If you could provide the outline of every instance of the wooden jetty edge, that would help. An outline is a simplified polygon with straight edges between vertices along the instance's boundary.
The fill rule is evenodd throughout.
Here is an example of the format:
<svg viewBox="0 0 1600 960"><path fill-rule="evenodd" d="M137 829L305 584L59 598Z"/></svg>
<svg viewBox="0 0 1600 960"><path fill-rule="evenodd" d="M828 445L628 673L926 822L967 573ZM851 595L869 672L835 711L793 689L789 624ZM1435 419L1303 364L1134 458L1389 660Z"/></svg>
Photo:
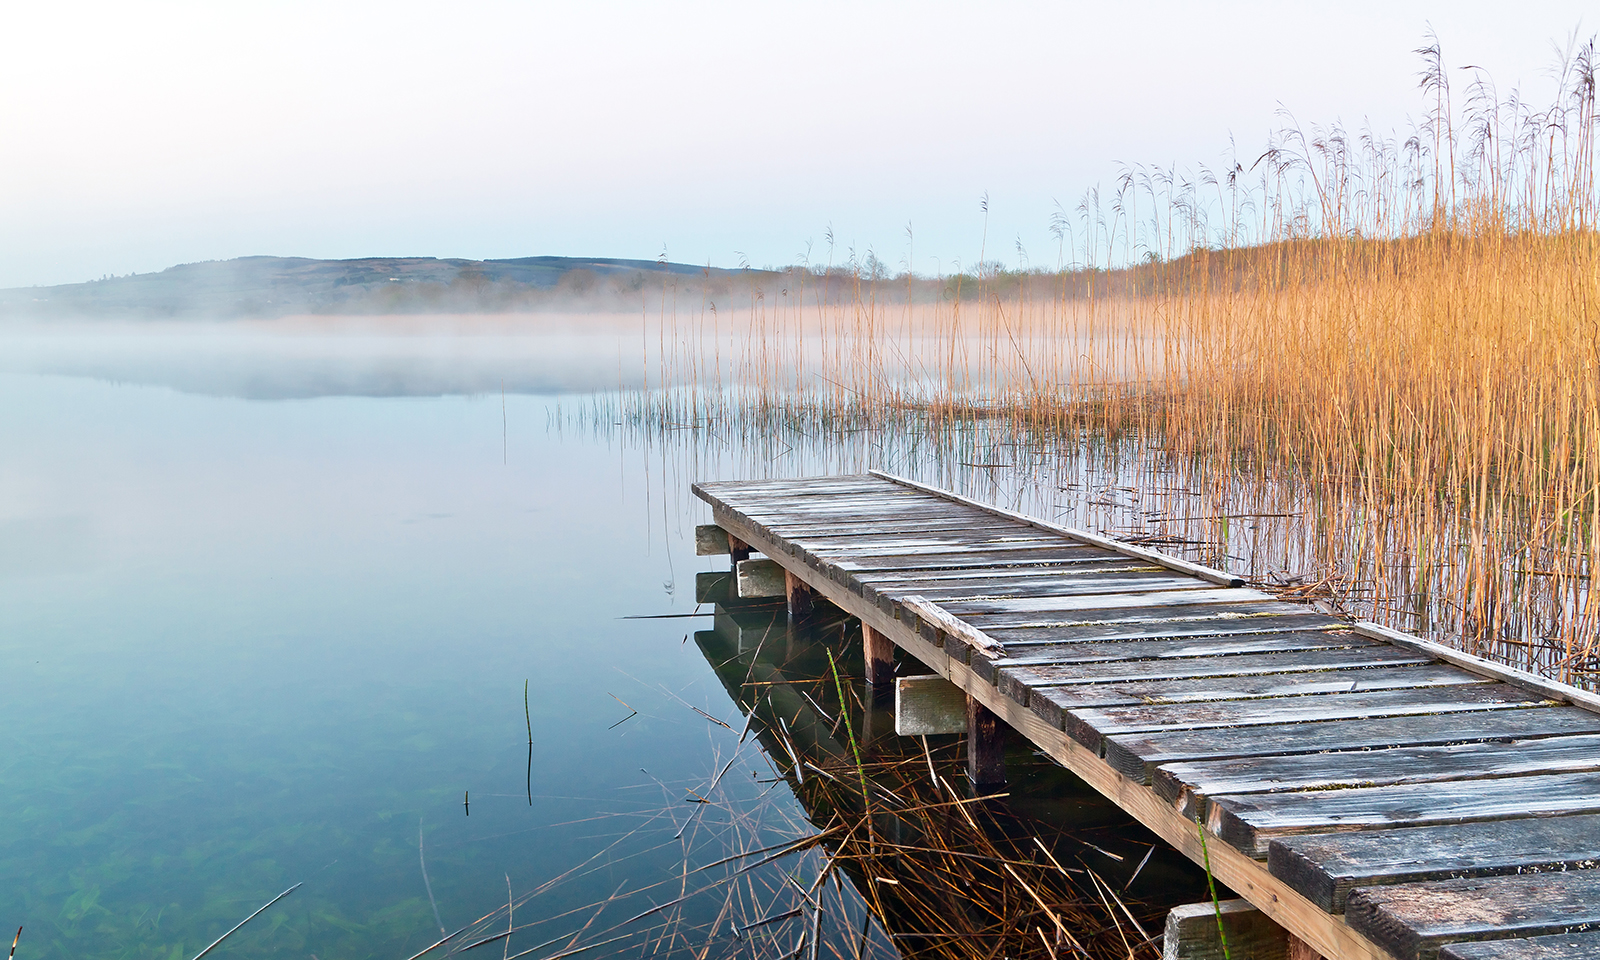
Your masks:
<svg viewBox="0 0 1600 960"><path fill-rule="evenodd" d="M1542 960L1600 956L1600 863L1600 697L1367 623L1354 624L1246 587L1228 574L875 471L870 475L695 484L726 543L701 543L702 553L727 549L749 589L787 594L792 616L804 616L814 595L861 619L869 682L890 684L895 646L968 695L968 767L976 782L1003 778L1003 729L1015 730L1196 862L1204 859L1197 823L1204 825L1212 874L1327 960ZM782 581L761 586L763 571Z"/></svg>

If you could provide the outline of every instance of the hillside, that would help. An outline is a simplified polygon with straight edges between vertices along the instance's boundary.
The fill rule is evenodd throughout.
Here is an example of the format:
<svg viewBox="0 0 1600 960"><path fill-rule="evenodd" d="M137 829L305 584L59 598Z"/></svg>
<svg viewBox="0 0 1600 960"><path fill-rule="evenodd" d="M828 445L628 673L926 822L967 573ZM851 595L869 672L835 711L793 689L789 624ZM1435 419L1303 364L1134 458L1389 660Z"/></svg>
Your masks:
<svg viewBox="0 0 1600 960"><path fill-rule="evenodd" d="M1282 241L1224 252L1201 250L1170 260L1153 260L1118 269L1010 270L997 263L980 264L978 271L934 277L864 271L857 265L732 270L658 261L545 256L492 260L420 258L309 259L260 256L179 265L160 271L65 285L0 290L0 319L264 319L300 315L480 314L554 312L636 312L667 295L677 309L689 305L725 308L795 294L809 304L845 304L857 299L878 304L1027 299L1071 299L1243 288L1264 283L1281 286L1316 283L1323 273L1327 244L1313 241ZM1407 241L1351 241L1342 250L1377 244L1398 251Z"/></svg>
<svg viewBox="0 0 1600 960"><path fill-rule="evenodd" d="M267 318L304 314L475 313L581 308L637 310L644 289L659 290L664 279L696 292L703 285L724 289L745 272L639 260L542 256L496 260L417 258L376 258L341 260L255 256L178 265L162 271L64 285L0 290L0 318L67 319L200 319Z"/></svg>

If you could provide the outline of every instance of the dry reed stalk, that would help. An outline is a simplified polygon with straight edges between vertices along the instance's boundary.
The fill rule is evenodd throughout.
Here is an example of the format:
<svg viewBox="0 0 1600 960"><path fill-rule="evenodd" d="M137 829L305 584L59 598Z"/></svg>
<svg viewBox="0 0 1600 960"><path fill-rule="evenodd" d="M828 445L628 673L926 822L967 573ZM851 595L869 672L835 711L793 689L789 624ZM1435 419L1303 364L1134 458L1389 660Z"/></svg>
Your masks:
<svg viewBox="0 0 1600 960"><path fill-rule="evenodd" d="M1105 457L1098 469L1135 480L1139 489L1181 485L1219 519L1202 524L1161 521L1160 531L1201 546L1208 561L1246 553L1257 580L1296 569L1338 585L1343 612L1422 632L1480 653L1581 683L1600 669L1600 467L1600 234L1596 234L1596 49L1593 40L1565 51L1553 100L1540 110L1518 95L1498 101L1480 76L1455 107L1437 43L1423 47L1430 122L1405 140L1341 128L1284 128L1251 166L1236 162L1224 170L1129 167L1106 196L1091 190L1071 218L1058 211L1051 230L1083 257L1075 268L1049 272L1006 271L986 262L953 278L884 280L875 256L785 273L782 292L750 286L737 313L713 309L713 344L661 308L652 389L630 401L629 422L754 439L757 476L794 457L798 439L847 442L858 433L910 432L933 448L938 476L978 493L998 481L961 472L958 464L996 462L957 447L1001 432L1043 457L1048 446ZM1232 524L1229 514L1304 513L1299 524Z"/></svg>

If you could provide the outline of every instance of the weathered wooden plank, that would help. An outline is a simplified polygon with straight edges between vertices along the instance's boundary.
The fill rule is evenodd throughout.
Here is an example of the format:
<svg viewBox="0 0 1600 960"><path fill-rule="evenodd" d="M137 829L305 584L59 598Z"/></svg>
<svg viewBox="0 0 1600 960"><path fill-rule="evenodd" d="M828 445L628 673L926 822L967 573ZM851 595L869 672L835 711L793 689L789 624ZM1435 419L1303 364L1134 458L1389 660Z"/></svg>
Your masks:
<svg viewBox="0 0 1600 960"><path fill-rule="evenodd" d="M905 736L931 735L965 733L967 728L967 693L939 675L899 677L895 684L894 714L896 735Z"/></svg>
<svg viewBox="0 0 1600 960"><path fill-rule="evenodd" d="M887 519L973 516L972 512L960 507L930 499L911 497L894 498L875 497L846 500L830 498L797 499L791 503L763 505L741 503L736 507L726 507L745 519L759 523L774 521L794 522L803 520L815 522L849 519Z"/></svg>
<svg viewBox="0 0 1600 960"><path fill-rule="evenodd" d="M892 498L875 497L854 499L812 498L785 504L774 503L767 505L740 503L736 509L741 516L764 525L775 523L784 524L833 522L846 518L875 519L879 522L893 522L906 519L973 518L974 514L936 501L913 498Z"/></svg>
<svg viewBox="0 0 1600 960"><path fill-rule="evenodd" d="M1576 736L1517 741L1443 745L1280 757L1251 758L1167 764L1155 771L1152 784L1156 792L1190 815L1201 812L1205 796L1419 783L1446 780L1600 770L1600 736ZM1459 674L1482 683L1494 682L1447 665L1414 669Z"/></svg>
<svg viewBox="0 0 1600 960"><path fill-rule="evenodd" d="M961 523L971 520L970 516L957 511L936 508L922 509L882 510L862 508L837 509L828 513L770 513L753 515L723 507L713 509L713 519L720 525L742 525L762 534L786 541L791 531L803 527L843 527L847 525L891 525L903 522L919 521L924 522L937 520L949 523Z"/></svg>
<svg viewBox="0 0 1600 960"><path fill-rule="evenodd" d="M791 481L763 482L757 485L746 485L741 482L731 489L704 485L711 493L726 497L731 495L741 503L750 503L818 497L851 496L891 496L914 495L919 492L889 484L851 481L835 482L818 479Z"/></svg>
<svg viewBox="0 0 1600 960"><path fill-rule="evenodd" d="M836 497L915 496L921 492L890 484L840 483L802 481L791 483L768 483L761 486L746 486L741 483L731 488L705 484L699 485L701 489L721 499L736 499L740 504Z"/></svg>
<svg viewBox="0 0 1600 960"><path fill-rule="evenodd" d="M1091 672L1074 665L1114 661L1173 660L1228 657L1227 661L1196 676L1221 676L1339 668L1338 660L1324 662L1316 658L1258 659L1233 659L1239 655L1335 650L1389 651L1393 649L1346 632L1292 631L1280 633L1237 634L1140 640L1091 641L1052 645L1023 645L1013 640L999 641L1012 656L996 665L1012 679L999 681L1011 695L1020 697L1022 687L1134 679L1160 679L1167 676L1164 665L1148 664L1147 668L1156 672L1125 675ZM1400 651L1408 663L1429 662L1422 654Z"/></svg>
<svg viewBox="0 0 1600 960"><path fill-rule="evenodd" d="M770 529L775 535L786 536L789 530L801 525L822 526L853 523L893 524L905 521L948 520L971 520L972 514L945 505L912 501L891 502L887 501L853 503L817 501L809 504L790 507L763 507L741 504L737 507L716 506L712 514L719 524L726 517L766 530Z"/></svg>
<svg viewBox="0 0 1600 960"><path fill-rule="evenodd" d="M974 670L1009 693L1015 701L1030 705L1052 687L1116 683L1174 681L1296 673L1328 675L1330 671L1420 665L1428 662L1419 654L1384 647L1335 642L1315 647L1309 642L1285 641L1278 645L1218 644L1216 653L1197 652L1192 644L1169 641L1134 641L1085 644L1087 651L1051 649L1052 658L998 658L975 666ZM1165 649L1146 651L1128 649L1137 643ZM1259 646L1267 648L1264 653L1247 652Z"/></svg>
<svg viewBox="0 0 1600 960"><path fill-rule="evenodd" d="M802 515L761 519L761 525L774 535L796 540L865 540L873 537L936 536L971 532L975 534L1009 533L1039 538L1049 534L1020 524L972 514L939 510L930 515L901 513L890 516L870 516L855 520L832 517L812 519Z"/></svg>
<svg viewBox="0 0 1600 960"><path fill-rule="evenodd" d="M1293 631L1348 631L1349 623L1323 614L1302 612L1291 614L1277 613L1243 616L1224 616L1178 620L1169 619L1104 621L1079 624L1024 627L991 627L988 632L1008 647L1018 649L1085 642L1103 642L1288 632Z"/></svg>
<svg viewBox="0 0 1600 960"><path fill-rule="evenodd" d="M1100 609L1030 614L972 614L963 618L987 629L1038 627L1065 627L1091 625L1154 624L1180 625L1192 621L1229 621L1253 617L1284 615L1306 615L1305 606L1268 600L1241 603L1201 603L1166 606L1138 606L1109 610ZM1332 618L1325 618L1326 622L1349 626Z"/></svg>
<svg viewBox="0 0 1600 960"><path fill-rule="evenodd" d="M1600 927L1600 871L1581 871L1454 880L1358 889L1347 900L1346 916L1350 925L1403 960L1434 960L1445 944L1587 931Z"/></svg>
<svg viewBox="0 0 1600 960"><path fill-rule="evenodd" d="M1159 568L1120 568L1097 564L1081 568L1043 572L1027 569L1001 572L1000 576L969 577L961 579L906 579L863 583L863 594L886 595L917 594L926 598L955 601L959 600L1019 596L1069 596L1097 592L1123 592L1140 589L1180 589L1205 583L1191 578L1181 578Z"/></svg>
<svg viewBox="0 0 1600 960"><path fill-rule="evenodd" d="M738 481L713 481L696 484L696 488L721 498L735 497L740 503L825 495L893 495L914 494L919 492L890 484L870 482L868 478L836 480L824 478L801 478L788 480Z"/></svg>
<svg viewBox="0 0 1600 960"><path fill-rule="evenodd" d="M696 525L694 532L697 556L706 556L725 555L729 553L729 544L727 532L720 527L713 525Z"/></svg>
<svg viewBox="0 0 1600 960"><path fill-rule="evenodd" d="M878 516L857 520L841 520L835 517L815 521L802 517L761 520L762 527L773 535L797 542L819 541L824 542L840 541L845 544L870 541L876 538L894 539L911 537L985 536L1020 536L1036 539L1053 538L1064 544L1082 545L1070 539L1004 520L960 513L948 514L940 511L930 516L913 513L886 517Z"/></svg>
<svg viewBox="0 0 1600 960"><path fill-rule="evenodd" d="M995 515L1011 518L1037 527L1062 533L1072 538L1131 556L1141 557L1226 586L1239 586L1243 580L1225 572L1126 543L1107 538L1085 531L1067 527L1024 515L880 471L871 471L873 475L916 490Z"/></svg>
<svg viewBox="0 0 1600 960"><path fill-rule="evenodd" d="M815 555L838 559L858 556L898 556L917 551L936 552L962 551L984 548L1030 549L1072 547L1070 542L1006 530L979 533L964 531L941 534L901 535L839 539L785 537L789 543Z"/></svg>
<svg viewBox="0 0 1600 960"><path fill-rule="evenodd" d="M1064 613L1132 608L1161 609L1208 603L1233 604L1275 601L1272 595L1249 589L1220 588L1213 585L1199 586L1204 581L1198 581L1196 586L1188 589L1160 590L1141 590L1113 593L1099 593L1080 596L1051 596L984 599L978 598L949 602L942 604L952 615L964 618L1026 616L1036 619L1051 618Z"/></svg>
<svg viewBox="0 0 1600 960"><path fill-rule="evenodd" d="M956 595L983 596L985 590L1001 590L1081 581L1087 583L1099 580L1134 579L1165 580L1172 574L1125 558L1085 561L1077 557L1070 557L1068 562L1049 567L917 571L911 570L867 571L850 574L853 580L861 584L865 591L923 590L952 592Z"/></svg>
<svg viewBox="0 0 1600 960"><path fill-rule="evenodd" d="M1315 694L1489 683L1493 682L1450 666L1425 664L1394 667L1365 667L1358 669L1317 669L1295 673L1276 672L1181 679L1093 682L1094 665L1078 668L1090 675L1089 682L1068 686L1026 686L1001 670L1001 687L1056 729L1065 729L1065 712L1085 708L1203 701L1285 697ZM1158 794L1172 775L1165 766L1155 775ZM1231 790L1210 792L1250 792ZM1222 761L1241 764L1247 761Z"/></svg>
<svg viewBox="0 0 1600 960"><path fill-rule="evenodd" d="M1156 659L1094 660L1074 664L998 668L999 688L1013 700L1031 710L1053 729L1065 730L1065 712L1089 707L1229 699L1236 694L1250 695L1253 683L1282 684L1286 676L1303 676L1314 682L1319 678L1342 676L1344 670L1416 667L1426 663L1418 655L1383 649L1354 648L1259 654Z"/></svg>
<svg viewBox="0 0 1600 960"><path fill-rule="evenodd" d="M1068 554L1081 548L1067 546L1044 549L1005 549L958 551L945 551L874 558L865 556L831 561L839 570L855 573L892 570L907 571L925 571L957 569L1016 568L1024 567L1041 568L1070 565L1073 561Z"/></svg>
<svg viewBox="0 0 1600 960"><path fill-rule="evenodd" d="M856 572L851 575L858 583L878 589L890 589L903 584L925 584L931 587L959 589L968 584L993 583L999 585L1015 580L1024 581L1127 575L1134 571L1147 572L1153 575L1170 575L1170 571L1129 558L1118 557L1092 548L1076 548L1052 564L1030 567L983 569L892 569Z"/></svg>
<svg viewBox="0 0 1600 960"><path fill-rule="evenodd" d="M1103 735L1170 729L1199 729L1299 723L1364 717L1403 716L1482 710L1518 705L1551 705L1556 702L1507 684L1489 683L1468 686L1327 693L1293 697L1152 704L1071 710L1067 730L1070 735L1077 723Z"/></svg>
<svg viewBox="0 0 1600 960"><path fill-rule="evenodd" d="M1130 594L1145 591L1173 592L1182 590L1203 591L1209 589L1205 582L1190 578L1184 579L1152 572L1136 572L1131 575L1121 571L1113 571L1118 575L1084 576L1058 574L1048 578L1028 578L982 586L966 584L954 588L940 585L899 586L877 589L883 595L917 594L946 606L969 601L989 601L1052 597L1069 598L1102 595Z"/></svg>
<svg viewBox="0 0 1600 960"><path fill-rule="evenodd" d="M854 474L835 474L804 477L781 477L757 479L725 480L720 481L712 480L696 482L693 486L697 490L741 492L788 488L810 489L812 485L876 487L888 482L869 473Z"/></svg>
<svg viewBox="0 0 1600 960"><path fill-rule="evenodd" d="M1220 737L1230 737L1240 728L1368 718L1430 716L1548 705L1554 703L1509 685L1495 683L1438 689L1407 689L1312 695L1300 697L1157 705L1119 706L1067 711L1064 730L1073 739L1098 753L1106 737L1137 732L1176 730L1191 731L1230 728L1227 733L1216 733Z"/></svg>
<svg viewBox="0 0 1600 960"><path fill-rule="evenodd" d="M1541 677L1415 637L1374 623L1364 621L1356 623L1355 630L1365 635L1410 648L1432 653L1439 659L1455 664L1471 671L1548 695L1588 710L1600 713L1600 694L1580 689L1567 684Z"/></svg>
<svg viewBox="0 0 1600 960"><path fill-rule="evenodd" d="M1288 960L1288 933L1245 900L1233 899L1224 901L1188 904L1173 908L1167 915L1162 940L1162 960ZM1225 937L1219 934L1219 918Z"/></svg>
<svg viewBox="0 0 1600 960"><path fill-rule="evenodd" d="M966 622L952 616L938 606L913 596L904 598L901 602L903 608L936 629L940 635L947 653L952 653L955 643L990 657L1003 656L1004 651L996 642Z"/></svg>
<svg viewBox="0 0 1600 960"><path fill-rule="evenodd" d="M821 522L799 519L788 521L774 520L760 525L763 530L785 539L803 539L809 537L824 537L842 540L887 536L891 537L930 534L936 535L965 531L982 533L1029 530L1025 526L996 518L984 518L958 515L951 517L930 517L903 516L896 518L870 517L857 520L830 520Z"/></svg>
<svg viewBox="0 0 1600 960"><path fill-rule="evenodd" d="M1439 960L1593 960L1600 955L1600 930L1542 936L1522 939L1455 943L1441 947Z"/></svg>
<svg viewBox="0 0 1600 960"><path fill-rule="evenodd" d="M1188 731L1161 731L1112 736L1105 741L1105 760L1118 772L1139 782L1148 782L1154 767L1177 761L1239 757L1318 753L1327 751L1523 739L1579 734L1600 733L1600 717L1573 707L1520 707L1487 712L1414 717L1331 721L1236 729L1224 738L1212 730Z"/></svg>
<svg viewBox="0 0 1600 960"><path fill-rule="evenodd" d="M785 535L798 530L824 532L832 530L849 531L856 528L898 529L929 525L948 525L960 523L979 528L1027 529L1024 525L1001 518L986 516L946 504L930 503L927 511L901 511L885 514L863 509L854 509L853 515L841 516L837 509L825 516L815 517L803 511L789 512L783 509L749 508L754 512L749 515L743 513L745 506L714 505L713 511L736 512L748 522L757 523L777 534Z"/></svg>
<svg viewBox="0 0 1600 960"><path fill-rule="evenodd" d="M898 490L882 486L816 485L806 484L787 488L772 488L764 490L741 489L737 491L707 491L719 501L736 503L739 507L757 510L833 502L899 499L917 495L915 491Z"/></svg>
<svg viewBox="0 0 1600 960"><path fill-rule="evenodd" d="M901 546L871 542L844 545L830 549L818 549L806 544L799 544L803 551L836 563L854 562L859 563L880 560L897 560L924 554L938 556L948 554L993 554L1011 552L1021 554L1040 554L1057 553L1065 560L1079 560L1085 555L1087 548L1065 541L1040 538L1017 537L1008 534L998 538L951 538L949 542L941 545L921 546L917 545Z"/></svg>
<svg viewBox="0 0 1600 960"><path fill-rule="evenodd" d="M1600 864L1600 815L1574 815L1294 836L1274 839L1268 846L1269 871L1330 913L1343 913L1348 894L1355 888L1434 880L1594 868Z"/></svg>
<svg viewBox="0 0 1600 960"><path fill-rule="evenodd" d="M1253 856L1264 857L1271 839L1299 834L1343 830L1374 829L1556 815L1600 812L1600 773L1586 772L1535 776L1461 780L1364 788L1210 797L1208 822L1221 838Z"/></svg>
<svg viewBox="0 0 1600 960"><path fill-rule="evenodd" d="M987 554L1007 552L1026 553L1070 552L1081 548L1059 540L1006 536L997 538L953 538L942 544L908 545L875 542L851 545L847 544L824 545L796 543L803 551L835 563L876 561L882 559L919 556L925 554Z"/></svg>

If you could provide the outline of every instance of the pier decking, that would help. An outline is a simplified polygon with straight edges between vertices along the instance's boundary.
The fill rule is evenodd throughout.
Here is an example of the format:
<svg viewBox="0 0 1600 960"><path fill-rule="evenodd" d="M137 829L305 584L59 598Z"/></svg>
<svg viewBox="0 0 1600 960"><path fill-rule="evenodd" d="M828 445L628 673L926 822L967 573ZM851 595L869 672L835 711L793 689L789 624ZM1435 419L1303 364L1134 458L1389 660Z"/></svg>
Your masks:
<svg viewBox="0 0 1600 960"><path fill-rule="evenodd" d="M994 730L1001 720L1197 862L1203 857L1197 821L1204 826L1213 875L1328 960L1535 960L1600 956L1600 890L1600 804L1600 698L1372 625L1353 624L1249 588L1222 572L999 509L884 474L862 476L696 484L738 561L753 549L781 566L792 609L803 611L814 593L862 620L870 681L890 683L891 643L969 694L969 767L978 781L997 775Z"/></svg>

